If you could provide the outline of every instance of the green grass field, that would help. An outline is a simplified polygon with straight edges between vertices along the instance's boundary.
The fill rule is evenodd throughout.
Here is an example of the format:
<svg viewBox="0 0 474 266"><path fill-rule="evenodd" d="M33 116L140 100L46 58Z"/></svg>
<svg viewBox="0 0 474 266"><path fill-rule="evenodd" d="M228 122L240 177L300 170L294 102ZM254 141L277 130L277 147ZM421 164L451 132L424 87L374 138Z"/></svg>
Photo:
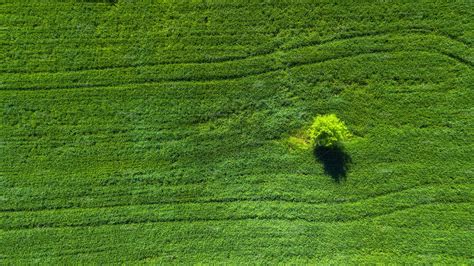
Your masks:
<svg viewBox="0 0 474 266"><path fill-rule="evenodd" d="M233 263L360 264L364 263L431 264L430 263L474 265L474 1L447 1L253 1L101 1L2 0L0 10L0 264ZM316 115L332 113L343 120L352 134L338 158L323 159L302 141L304 133Z"/></svg>

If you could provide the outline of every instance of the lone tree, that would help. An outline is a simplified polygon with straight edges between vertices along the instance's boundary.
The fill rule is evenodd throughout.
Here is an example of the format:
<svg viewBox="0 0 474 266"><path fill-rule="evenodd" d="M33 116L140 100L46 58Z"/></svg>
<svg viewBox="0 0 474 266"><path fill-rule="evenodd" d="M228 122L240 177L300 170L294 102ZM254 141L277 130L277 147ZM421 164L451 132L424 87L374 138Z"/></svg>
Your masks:
<svg viewBox="0 0 474 266"><path fill-rule="evenodd" d="M334 147L340 144L340 142L348 138L350 135L349 131L343 122L339 120L335 114L331 114L327 115L317 116L313 122L309 130L309 135L313 144L317 147L323 147L327 148Z"/></svg>

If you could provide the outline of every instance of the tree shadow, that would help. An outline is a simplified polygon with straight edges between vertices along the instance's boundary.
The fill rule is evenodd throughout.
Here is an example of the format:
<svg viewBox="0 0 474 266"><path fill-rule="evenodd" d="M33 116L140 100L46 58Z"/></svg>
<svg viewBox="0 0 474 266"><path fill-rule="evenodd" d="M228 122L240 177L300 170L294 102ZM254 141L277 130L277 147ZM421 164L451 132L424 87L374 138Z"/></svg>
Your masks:
<svg viewBox="0 0 474 266"><path fill-rule="evenodd" d="M316 147L314 150L314 155L317 160L323 164L325 174L329 175L333 178L335 182L339 183L345 180L349 166L352 162L350 155L346 152L342 146L338 145L332 147Z"/></svg>

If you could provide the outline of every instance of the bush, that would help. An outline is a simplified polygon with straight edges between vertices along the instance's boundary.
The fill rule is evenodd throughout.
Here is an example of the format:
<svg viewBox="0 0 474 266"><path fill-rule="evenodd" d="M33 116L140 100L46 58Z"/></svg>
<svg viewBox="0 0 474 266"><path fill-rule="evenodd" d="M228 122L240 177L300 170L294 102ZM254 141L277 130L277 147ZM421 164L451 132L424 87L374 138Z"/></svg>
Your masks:
<svg viewBox="0 0 474 266"><path fill-rule="evenodd" d="M317 116L313 122L309 130L309 135L313 144L317 147L332 147L338 145L342 141L348 138L350 134L347 128L343 122L338 119L336 115L332 114L328 114L330 115Z"/></svg>

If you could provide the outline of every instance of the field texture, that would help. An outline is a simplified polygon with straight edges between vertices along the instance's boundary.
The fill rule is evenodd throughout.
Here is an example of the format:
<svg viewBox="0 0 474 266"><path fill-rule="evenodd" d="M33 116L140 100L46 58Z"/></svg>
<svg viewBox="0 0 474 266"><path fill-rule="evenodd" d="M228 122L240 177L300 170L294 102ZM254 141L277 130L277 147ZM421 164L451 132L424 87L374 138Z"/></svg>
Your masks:
<svg viewBox="0 0 474 266"><path fill-rule="evenodd" d="M474 1L254 1L172 1L32 1L2 0L0 10L0 264L111 263L192 263L196 262L269 263L410 263L474 264ZM304 141L304 133L316 115L333 113L343 120L353 135L344 145L345 149L330 156L313 151Z"/></svg>

